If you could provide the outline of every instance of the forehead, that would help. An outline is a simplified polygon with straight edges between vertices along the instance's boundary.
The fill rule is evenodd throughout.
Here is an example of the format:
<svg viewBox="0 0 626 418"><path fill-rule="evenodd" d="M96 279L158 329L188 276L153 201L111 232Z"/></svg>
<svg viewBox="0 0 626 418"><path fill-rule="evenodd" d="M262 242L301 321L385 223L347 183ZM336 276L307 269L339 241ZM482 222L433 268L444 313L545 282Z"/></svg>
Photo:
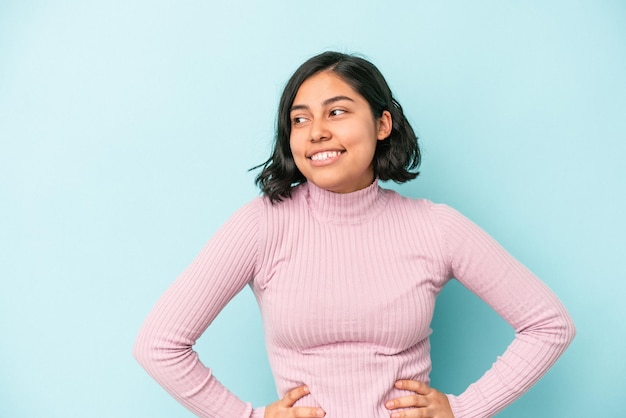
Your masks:
<svg viewBox="0 0 626 418"><path fill-rule="evenodd" d="M351 98L356 101L360 99L364 100L359 93L354 90L351 86L338 75L331 71L323 71L312 76L305 80L299 88L294 99L293 105L304 104L313 104L320 103L330 98L337 96L346 96Z"/></svg>

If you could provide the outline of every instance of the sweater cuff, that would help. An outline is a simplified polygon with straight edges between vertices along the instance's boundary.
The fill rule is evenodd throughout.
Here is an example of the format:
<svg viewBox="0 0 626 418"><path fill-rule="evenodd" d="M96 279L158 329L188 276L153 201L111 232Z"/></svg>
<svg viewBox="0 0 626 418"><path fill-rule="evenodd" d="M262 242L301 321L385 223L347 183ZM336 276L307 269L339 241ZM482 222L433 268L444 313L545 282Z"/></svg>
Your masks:
<svg viewBox="0 0 626 418"><path fill-rule="evenodd" d="M265 407L262 407L258 408L253 408L250 418L264 418L265 412Z"/></svg>
<svg viewBox="0 0 626 418"><path fill-rule="evenodd" d="M453 416L454 418L458 418L462 417L458 414L459 405L458 404L457 396L449 394L446 394L447 397L451 408L452 410Z"/></svg>

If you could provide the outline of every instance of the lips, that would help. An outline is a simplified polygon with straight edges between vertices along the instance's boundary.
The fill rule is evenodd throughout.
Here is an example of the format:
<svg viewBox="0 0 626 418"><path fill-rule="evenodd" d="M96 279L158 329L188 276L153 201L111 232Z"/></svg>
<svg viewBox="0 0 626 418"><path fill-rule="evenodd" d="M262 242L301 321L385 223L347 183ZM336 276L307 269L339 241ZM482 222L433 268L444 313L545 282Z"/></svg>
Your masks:
<svg viewBox="0 0 626 418"><path fill-rule="evenodd" d="M336 157L342 154L345 151L332 150L330 151L323 151L317 152L307 157L313 161L323 161L331 159Z"/></svg>

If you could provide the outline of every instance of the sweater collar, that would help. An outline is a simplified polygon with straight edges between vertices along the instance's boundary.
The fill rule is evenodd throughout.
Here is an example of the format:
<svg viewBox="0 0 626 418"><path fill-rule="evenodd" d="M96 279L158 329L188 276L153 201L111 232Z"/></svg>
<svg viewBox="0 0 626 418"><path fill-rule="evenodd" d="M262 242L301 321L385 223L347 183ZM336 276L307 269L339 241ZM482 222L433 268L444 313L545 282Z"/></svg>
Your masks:
<svg viewBox="0 0 626 418"><path fill-rule="evenodd" d="M321 221L340 224L351 224L358 223L369 220L378 215L385 205L388 199L388 194L378 184L378 178L371 185L365 188L349 193L336 193L320 188L311 182L307 182L302 185L304 189L304 196L311 211L314 217Z"/></svg>

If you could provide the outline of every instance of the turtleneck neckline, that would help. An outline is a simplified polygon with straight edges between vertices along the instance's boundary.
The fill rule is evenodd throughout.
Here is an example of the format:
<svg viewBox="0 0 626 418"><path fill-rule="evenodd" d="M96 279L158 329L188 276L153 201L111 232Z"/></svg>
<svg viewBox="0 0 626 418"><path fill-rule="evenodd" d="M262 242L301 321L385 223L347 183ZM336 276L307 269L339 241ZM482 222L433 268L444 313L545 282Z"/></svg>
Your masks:
<svg viewBox="0 0 626 418"><path fill-rule="evenodd" d="M352 224L366 221L376 216L384 207L388 200L388 194L378 184L378 178L371 185L365 188L349 193L337 193L326 190L317 186L309 181L303 184L305 198L313 216L319 220L330 223L343 224Z"/></svg>

